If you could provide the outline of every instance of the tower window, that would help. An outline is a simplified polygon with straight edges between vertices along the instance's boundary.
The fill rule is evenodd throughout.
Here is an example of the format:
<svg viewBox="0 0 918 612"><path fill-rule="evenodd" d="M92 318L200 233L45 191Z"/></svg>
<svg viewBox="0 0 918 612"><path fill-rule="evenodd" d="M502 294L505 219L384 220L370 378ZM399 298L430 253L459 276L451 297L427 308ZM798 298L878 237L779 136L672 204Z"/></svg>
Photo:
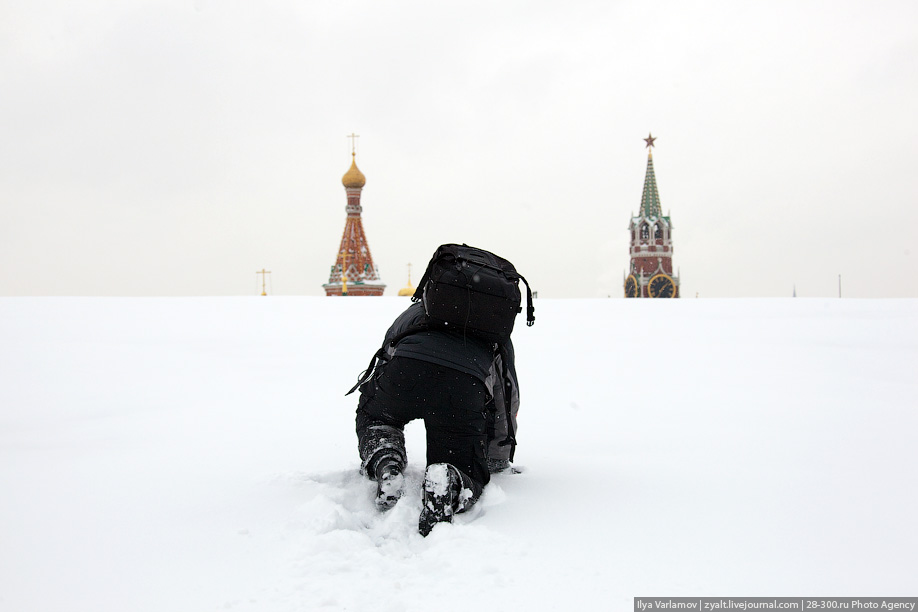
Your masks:
<svg viewBox="0 0 918 612"><path fill-rule="evenodd" d="M663 238L663 234L662 230L659 225L654 225L654 238L657 239L661 239Z"/></svg>
<svg viewBox="0 0 918 612"><path fill-rule="evenodd" d="M649 227L646 223L641 226L641 239L648 239L649 237Z"/></svg>

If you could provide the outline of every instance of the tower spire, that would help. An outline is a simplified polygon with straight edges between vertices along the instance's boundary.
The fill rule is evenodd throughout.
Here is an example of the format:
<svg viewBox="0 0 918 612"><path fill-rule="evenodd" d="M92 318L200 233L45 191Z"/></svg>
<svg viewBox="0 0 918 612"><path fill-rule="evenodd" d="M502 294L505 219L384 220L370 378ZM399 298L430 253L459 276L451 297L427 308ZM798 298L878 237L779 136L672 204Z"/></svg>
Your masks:
<svg viewBox="0 0 918 612"><path fill-rule="evenodd" d="M630 258L630 274L624 279L624 297L679 298L679 274L673 275L672 266L673 243L672 236L673 226L669 216L663 216L652 160L652 148L656 139L650 134L644 140L648 149L648 159L639 215L632 217L628 228L631 235L629 254Z"/></svg>
<svg viewBox="0 0 918 612"><path fill-rule="evenodd" d="M346 213L346 223L335 263L332 267L328 282L323 285L327 296L337 295L360 296L382 296L386 285L382 283L372 257L362 223L361 193L367 179L356 165L355 139L359 136L353 133L347 137L352 139L352 165L342 178L342 183L345 188L347 198Z"/></svg>
<svg viewBox="0 0 918 612"><path fill-rule="evenodd" d="M657 218L662 217L662 210L653 167L652 150L656 138L649 134L647 138L643 140L647 143L648 153L648 159L641 202L640 212L640 216L648 218Z"/></svg>

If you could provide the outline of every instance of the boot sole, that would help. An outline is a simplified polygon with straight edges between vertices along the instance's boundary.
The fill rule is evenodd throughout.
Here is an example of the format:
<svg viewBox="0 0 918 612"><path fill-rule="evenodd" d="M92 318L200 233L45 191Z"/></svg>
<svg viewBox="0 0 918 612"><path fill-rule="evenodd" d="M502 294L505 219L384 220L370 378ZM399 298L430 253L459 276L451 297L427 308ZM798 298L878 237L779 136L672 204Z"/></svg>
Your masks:
<svg viewBox="0 0 918 612"><path fill-rule="evenodd" d="M452 522L454 511L454 496L453 489L458 475L452 472L453 468L444 464L429 466L425 475L423 507L419 519L419 533L426 538L436 524L444 522Z"/></svg>
<svg viewBox="0 0 918 612"><path fill-rule="evenodd" d="M395 506L403 493L404 485L404 475L400 473L396 474L387 473L378 482L377 496L375 502L378 509L383 511L388 510Z"/></svg>

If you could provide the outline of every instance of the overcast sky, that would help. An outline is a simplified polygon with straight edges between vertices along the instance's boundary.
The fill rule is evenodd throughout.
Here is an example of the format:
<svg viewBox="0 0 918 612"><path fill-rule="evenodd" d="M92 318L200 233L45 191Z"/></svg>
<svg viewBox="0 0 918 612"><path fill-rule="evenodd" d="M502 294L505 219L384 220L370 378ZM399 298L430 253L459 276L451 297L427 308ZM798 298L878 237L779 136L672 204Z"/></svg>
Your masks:
<svg viewBox="0 0 918 612"><path fill-rule="evenodd" d="M413 263L415 280L439 243L467 242L510 258L542 297L620 297L628 258L628 221L639 208L647 157L643 139L653 132L655 170L663 208L674 224L674 264L681 272L683 297L791 296L836 296L841 274L844 297L918 297L918 111L918 2L909 1L832 2L476 1L459 3L386 1L33 1L0 0L0 295L257 295L259 269L271 270L269 292L278 295L322 295L344 226L346 198L341 178L351 164L349 133L357 132L357 164L365 175L363 223L388 296L407 284L407 263Z"/></svg>

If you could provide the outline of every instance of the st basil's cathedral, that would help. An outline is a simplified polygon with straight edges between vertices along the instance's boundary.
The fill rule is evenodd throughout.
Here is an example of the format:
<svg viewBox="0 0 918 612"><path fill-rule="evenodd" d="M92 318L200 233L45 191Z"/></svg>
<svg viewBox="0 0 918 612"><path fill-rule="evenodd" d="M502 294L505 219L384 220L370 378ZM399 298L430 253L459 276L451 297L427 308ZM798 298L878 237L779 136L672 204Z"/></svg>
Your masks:
<svg viewBox="0 0 918 612"><path fill-rule="evenodd" d="M378 269L374 263L362 222L361 192L366 183L366 178L356 165L356 152L352 148L352 165L341 179L346 192L346 223L335 263L331 268L329 280L323 287L327 296L382 296L386 286L380 278Z"/></svg>

